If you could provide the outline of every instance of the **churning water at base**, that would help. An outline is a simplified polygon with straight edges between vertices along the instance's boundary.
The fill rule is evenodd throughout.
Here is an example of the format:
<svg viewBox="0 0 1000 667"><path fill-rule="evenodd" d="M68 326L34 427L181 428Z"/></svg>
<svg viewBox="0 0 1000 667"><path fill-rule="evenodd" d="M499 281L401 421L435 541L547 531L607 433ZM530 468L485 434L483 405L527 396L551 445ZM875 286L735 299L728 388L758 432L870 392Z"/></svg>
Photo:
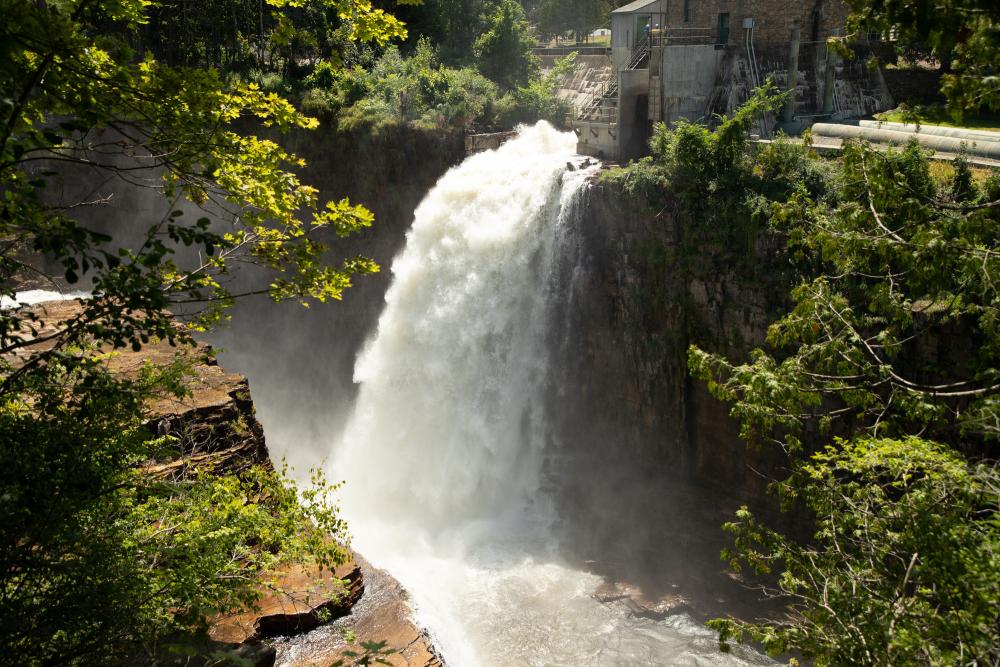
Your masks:
<svg viewBox="0 0 1000 667"><path fill-rule="evenodd" d="M567 162L574 158L575 136L540 122L495 151L475 155L447 173L419 206L403 252L392 263L393 278L376 334L357 361L354 378L361 385L355 411L334 453L330 476L348 480L341 499L359 552L397 577L412 596L416 617L430 632L449 665L740 665L766 662L752 653L719 654L714 635L682 614L658 620L634 617L625 605L602 603L592 596L601 579L560 563L551 528L557 518L543 489L543 457L549 437L544 411L557 260L590 170L567 170Z"/></svg>

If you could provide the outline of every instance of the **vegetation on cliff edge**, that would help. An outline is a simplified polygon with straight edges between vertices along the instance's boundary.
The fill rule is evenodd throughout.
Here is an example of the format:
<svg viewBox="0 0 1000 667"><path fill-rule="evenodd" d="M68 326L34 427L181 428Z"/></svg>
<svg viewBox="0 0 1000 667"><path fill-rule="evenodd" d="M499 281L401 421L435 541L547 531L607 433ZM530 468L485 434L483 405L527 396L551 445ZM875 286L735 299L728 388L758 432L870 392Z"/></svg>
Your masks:
<svg viewBox="0 0 1000 667"><path fill-rule="evenodd" d="M811 517L812 532L805 540L775 531L744 507L726 527L735 541L724 557L734 569L764 575L764 591L787 602L788 615L779 622L754 623L731 618L712 621L725 648L731 640L760 642L772 654L797 652L821 665L867 664L994 665L1000 657L1000 471L995 460L1000 427L1000 173L975 174L963 157L941 178L942 170L932 170L928 153L914 142L897 151L849 141L838 160L821 159L804 146L782 140L757 148L746 140L750 120L778 101L765 89L714 131L688 122L655 130L651 157L608 175L610 181L661 205L675 204L686 240L753 251L753 238L762 233L784 242L791 280L790 307L770 326L766 345L739 362L694 346L689 350L688 367L720 399L730 403L746 442L783 448L790 462L790 475L771 484L783 507ZM965 79L952 79L943 91L957 108L990 107L995 84L991 62L961 64ZM966 38L989 41L980 28L998 23L995 12L963 14L972 24ZM872 8L860 16L893 25L901 19L877 3L860 3ZM965 45L961 53L973 54L978 42Z"/></svg>
<svg viewBox="0 0 1000 667"><path fill-rule="evenodd" d="M812 538L802 543L767 527L744 507L727 527L736 540L725 556L733 567L775 577L765 591L789 601L789 615L784 622L758 624L732 619L716 620L723 644L735 638L760 642L773 654L796 650L822 664L994 664L1000 655L997 639L1000 575L1000 472L990 458L1000 434L1000 329L1000 246L1000 174L977 182L963 159L943 184L932 177L927 154L915 143L900 151L881 152L859 142L846 145L842 159L832 163L811 155L808 149L781 141L754 152L742 133L727 132L746 114L767 104L759 96L715 132L688 124L656 131L652 158L612 177L632 187L661 187L676 197L703 235L719 237L758 223L785 239L798 282L791 294L794 308L770 327L767 349L755 350L745 364L692 347L688 366L718 398L731 402L747 442L774 442L790 455L792 475L772 485L786 509L805 510L814 520ZM698 201L697 187L707 188L707 200Z"/></svg>
<svg viewBox="0 0 1000 667"><path fill-rule="evenodd" d="M0 317L0 662L25 665L155 663L205 628L207 616L253 603L268 584L267 571L292 558L327 567L344 561L346 533L321 477L305 492L265 464L232 470L182 466L169 476L149 473L150 462L179 456L177 441L147 431L151 399L184 395L188 361L126 375L111 373L108 361L120 347L138 350L156 341L187 348L193 331L216 325L239 294L258 293L307 303L339 298L354 278L379 268L360 256L333 263L315 233L328 228L344 236L372 223L371 213L345 199L324 204L291 170L303 163L276 144L233 129L241 117L283 130L317 126L284 99L251 83L225 82L214 69L170 65L132 47L134 37L159 18L163 5L145 0L73 0L43 3L24 0L0 1L0 293L12 301L19 280L82 285L93 293L63 322L45 322L36 308L4 304ZM50 192L61 175L92 173L164 196L171 210L160 219L140 220L118 239L96 232L73 217L81 210L109 203L96 194L65 202ZM268 0L274 11L330 11L337 15L349 38L382 41L405 34L399 22L368 3L349 0ZM232 281L234 266L248 263L269 269L265 283L253 285ZM213 218L184 215L194 204L211 212ZM177 320L167 312L171 308L187 314Z"/></svg>

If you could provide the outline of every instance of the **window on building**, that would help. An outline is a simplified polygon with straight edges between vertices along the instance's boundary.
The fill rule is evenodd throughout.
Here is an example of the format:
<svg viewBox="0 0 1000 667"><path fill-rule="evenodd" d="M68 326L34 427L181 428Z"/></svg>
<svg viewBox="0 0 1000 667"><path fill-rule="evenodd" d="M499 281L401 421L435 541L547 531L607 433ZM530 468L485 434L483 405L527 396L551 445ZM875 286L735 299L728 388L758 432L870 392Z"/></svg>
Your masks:
<svg viewBox="0 0 1000 667"><path fill-rule="evenodd" d="M690 22L690 0L684 0L683 5L683 22Z"/></svg>
<svg viewBox="0 0 1000 667"><path fill-rule="evenodd" d="M730 13L720 13L718 16L718 39L717 43L722 44L727 44L729 40L730 24Z"/></svg>

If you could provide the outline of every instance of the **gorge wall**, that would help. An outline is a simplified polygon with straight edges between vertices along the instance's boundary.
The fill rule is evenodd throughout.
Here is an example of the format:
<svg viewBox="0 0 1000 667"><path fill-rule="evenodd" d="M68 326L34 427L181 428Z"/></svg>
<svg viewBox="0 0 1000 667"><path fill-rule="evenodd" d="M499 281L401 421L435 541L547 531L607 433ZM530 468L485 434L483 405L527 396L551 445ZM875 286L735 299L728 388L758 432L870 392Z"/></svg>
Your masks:
<svg viewBox="0 0 1000 667"><path fill-rule="evenodd" d="M764 341L768 325L783 308L791 269L779 239L757 230L738 233L692 228L694 217L675 202L662 206L625 195L620 187L597 180L585 195L573 265L572 288L566 302L564 333L550 412L558 446L548 470L565 518L562 530L568 552L611 581L626 581L639 586L648 600L675 596L691 605L694 615L761 613L761 602L728 576L718 554L730 541L720 527L742 503L780 523L772 498L765 493L770 481L784 476L785 459L779 449L749 447L738 437L738 425L728 414L730 408L710 395L705 384L689 377L686 351L691 344L741 360Z"/></svg>
<svg viewBox="0 0 1000 667"><path fill-rule="evenodd" d="M575 298L563 383L575 389L581 413L590 415L586 432L575 433L569 424L566 429L574 439L594 442L584 450L603 450L603 455L639 462L657 475L688 478L750 502L765 493L766 475L779 474L784 460L771 451L749 448L739 439L737 423L728 416L728 407L710 395L704 383L689 377L686 356L690 344L740 360L764 341L769 324L785 304L789 268L779 240L765 233L750 232L734 248L724 236L693 235L676 203L656 210L643 200L630 200L618 187L597 183L589 190L581 223L581 282L575 289L586 298ZM616 444L612 449L595 446L600 441Z"/></svg>
<svg viewBox="0 0 1000 667"><path fill-rule="evenodd" d="M286 457L302 476L325 455L333 434L339 433L356 390L352 381L355 356L377 321L389 282L391 261L402 247L417 205L442 174L466 156L462 132L423 131L404 127L388 127L375 136L362 129L347 133L324 128L314 131L298 131L275 139L308 162L301 172L302 181L318 188L319 201L349 199L366 206L375 214L374 226L344 239L327 234L331 262L358 255L372 258L383 268L379 274L360 277L339 302L306 309L297 303L275 304L265 296L242 300L233 311L232 325L213 334L212 342L222 350L221 358L227 366L251 377L261 420L265 425L272 453L278 458ZM314 452L305 443L322 445Z"/></svg>

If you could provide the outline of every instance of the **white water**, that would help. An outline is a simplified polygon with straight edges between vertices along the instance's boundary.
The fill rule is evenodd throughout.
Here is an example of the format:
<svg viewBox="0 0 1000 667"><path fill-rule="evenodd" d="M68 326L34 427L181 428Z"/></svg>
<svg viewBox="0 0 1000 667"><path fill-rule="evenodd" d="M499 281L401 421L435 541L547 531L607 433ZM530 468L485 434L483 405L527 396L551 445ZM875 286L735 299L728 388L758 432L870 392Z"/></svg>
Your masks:
<svg viewBox="0 0 1000 667"><path fill-rule="evenodd" d="M92 293L85 291L74 291L62 292L51 290L42 290L36 289L31 290L16 292L13 298L6 296L0 297L0 309L8 309L17 306L33 305L49 301L60 301L78 299L89 299Z"/></svg>
<svg viewBox="0 0 1000 667"><path fill-rule="evenodd" d="M392 264L392 281L377 332L357 361L355 379L361 386L354 414L334 453L330 477L349 480L341 498L359 552L397 577L411 594L418 622L428 628L449 665L749 665L744 659L718 653L714 635L682 614L658 621L633 617L624 605L602 604L592 597L600 578L560 564L549 530L556 517L540 487L546 432L543 395L548 368L547 339L554 261L588 171L568 171L565 164L574 158L575 137L542 124L529 128L498 150L473 156L446 174L419 206L403 252ZM746 651L740 655L756 664L758 659Z"/></svg>

